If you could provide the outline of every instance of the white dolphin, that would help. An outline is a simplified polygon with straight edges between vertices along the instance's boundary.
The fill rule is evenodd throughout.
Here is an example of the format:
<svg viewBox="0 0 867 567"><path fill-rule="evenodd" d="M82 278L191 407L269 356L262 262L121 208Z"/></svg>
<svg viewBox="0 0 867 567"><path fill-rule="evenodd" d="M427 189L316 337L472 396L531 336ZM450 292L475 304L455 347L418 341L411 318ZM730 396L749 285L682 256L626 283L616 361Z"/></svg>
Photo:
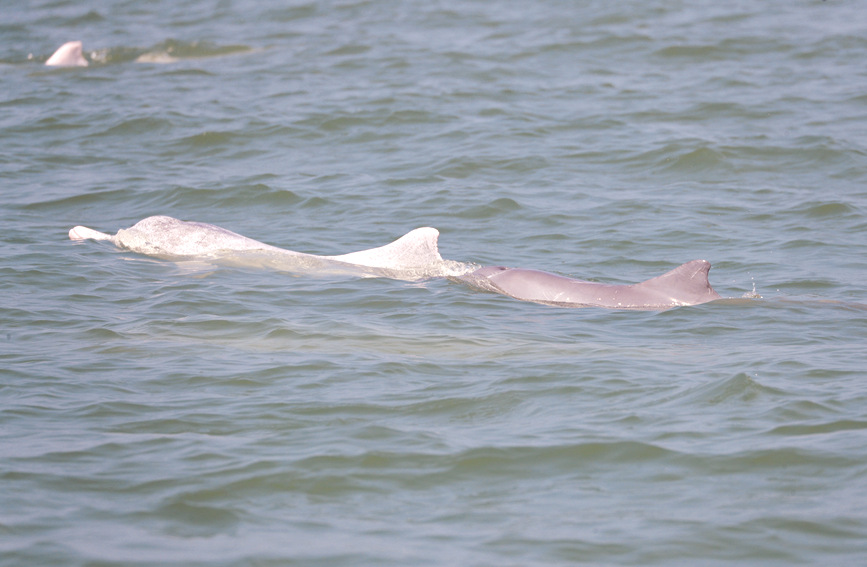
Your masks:
<svg viewBox="0 0 867 567"><path fill-rule="evenodd" d="M710 302L721 298L707 280L711 264L704 260L692 260L658 277L632 285L611 285L574 279L536 270L495 266L484 267L441 259L437 245L439 231L429 227L419 228L384 246L336 256L318 256L275 247L210 224L184 221L165 216L153 216L142 220L129 229L121 229L114 236L79 225L68 231L71 240L107 240L119 247L154 257L177 261L192 260L240 266L275 268L298 273L337 273L368 277L384 277L412 281L442 277L482 290L502 294L516 299L564 307L602 307L616 309L660 310Z"/></svg>
<svg viewBox="0 0 867 567"><path fill-rule="evenodd" d="M438 251L437 242L439 233L435 228L427 227L417 228L391 243L384 246L336 256L322 256L298 252L269 245L211 224L183 221L167 216L151 216L140 221L130 228L119 230L115 236L77 225L69 231L69 239L74 240L108 240L120 248L159 258L178 261L189 260L203 260L224 264L275 268L298 272L336 272L372 277L387 277L411 281L462 274L471 269L462 263L443 260Z"/></svg>
<svg viewBox="0 0 867 567"><path fill-rule="evenodd" d="M81 67L85 67L89 65L88 61L84 57L82 53L82 41L71 41L64 44L54 52L54 53L44 64L48 66Z"/></svg>

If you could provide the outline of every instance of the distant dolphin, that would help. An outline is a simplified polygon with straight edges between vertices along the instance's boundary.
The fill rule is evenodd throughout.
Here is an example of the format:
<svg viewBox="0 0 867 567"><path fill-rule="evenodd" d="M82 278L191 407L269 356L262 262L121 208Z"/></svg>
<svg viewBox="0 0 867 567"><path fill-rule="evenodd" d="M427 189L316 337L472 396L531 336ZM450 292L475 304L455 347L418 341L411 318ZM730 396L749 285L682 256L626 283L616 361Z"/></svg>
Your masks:
<svg viewBox="0 0 867 567"><path fill-rule="evenodd" d="M82 41L71 41L64 44L54 52L54 53L45 63L46 66L85 67L89 65L88 61L82 55Z"/></svg>
<svg viewBox="0 0 867 567"><path fill-rule="evenodd" d="M657 277L633 285L610 285L574 279L536 270L500 267L484 267L468 274L451 278L481 290L499 293L521 300L566 307L601 307L619 309L662 310L678 306L696 305L722 298L708 282L708 273L712 265L705 260L693 260Z"/></svg>
<svg viewBox="0 0 867 567"><path fill-rule="evenodd" d="M216 260L231 264L268 266L298 271L333 271L353 273L364 276L378 276L409 280L427 279L466 271L461 263L444 261L439 254L437 244L439 233L436 229L428 227L418 228L385 246L336 256L320 256L283 249L257 241L217 226L204 223L183 221L167 216L153 216L141 220L129 229L121 229L114 236L78 225L68 232L71 240L107 240L119 247L143 254L169 260Z"/></svg>

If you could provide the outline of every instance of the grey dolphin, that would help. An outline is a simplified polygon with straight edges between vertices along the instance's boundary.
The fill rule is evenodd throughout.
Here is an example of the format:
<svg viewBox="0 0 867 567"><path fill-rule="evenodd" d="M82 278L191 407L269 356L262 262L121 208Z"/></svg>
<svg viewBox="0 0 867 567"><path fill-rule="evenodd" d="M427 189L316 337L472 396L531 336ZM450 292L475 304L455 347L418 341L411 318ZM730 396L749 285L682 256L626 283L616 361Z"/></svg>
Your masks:
<svg viewBox="0 0 867 567"><path fill-rule="evenodd" d="M712 265L707 260L692 260L660 276L633 285L611 285L574 279L542 271L517 268L497 267L483 267L471 273L451 278L478 289L499 293L521 300L566 307L601 307L619 309L662 310L678 306L696 305L722 298L708 282L708 273Z"/></svg>

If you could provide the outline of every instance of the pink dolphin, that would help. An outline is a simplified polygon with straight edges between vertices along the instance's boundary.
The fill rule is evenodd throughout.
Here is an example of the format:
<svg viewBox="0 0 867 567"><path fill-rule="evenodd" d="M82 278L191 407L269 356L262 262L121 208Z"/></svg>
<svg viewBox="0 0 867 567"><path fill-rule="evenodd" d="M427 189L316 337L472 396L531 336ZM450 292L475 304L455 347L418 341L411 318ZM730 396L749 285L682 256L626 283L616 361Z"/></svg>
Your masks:
<svg viewBox="0 0 867 567"><path fill-rule="evenodd" d="M603 307L616 309L661 310L679 306L697 305L722 298L708 282L708 273L712 265L707 260L693 260L657 277L633 285L613 285L584 281L535 270L503 267L483 267L471 273L452 278L478 289L499 293L521 300L566 307Z"/></svg>
<svg viewBox="0 0 867 567"><path fill-rule="evenodd" d="M155 216L144 219L128 229L123 229L112 235L78 225L68 232L71 240L107 240L121 248L148 255L171 260L210 259L240 258L241 262L283 260L261 265L304 267L317 271L327 271L342 267L354 267L356 275L389 277L397 279L414 280L444 277L477 289L501 294L520 300L565 307L601 307L614 309L663 310L675 307L701 304L722 298L709 284L708 275L711 265L705 260L692 260L657 277L632 285L613 285L584 281L537 270L491 266L474 269L472 265L442 259L437 248L438 230L428 227L415 229L392 243L376 248L335 256L320 256L282 249L249 238L220 227L204 223L183 221L165 216Z"/></svg>
<svg viewBox="0 0 867 567"><path fill-rule="evenodd" d="M64 44L54 52L54 54L46 61L45 65L50 66L77 67L85 67L89 65L88 61L84 57L82 53L82 41L71 41Z"/></svg>

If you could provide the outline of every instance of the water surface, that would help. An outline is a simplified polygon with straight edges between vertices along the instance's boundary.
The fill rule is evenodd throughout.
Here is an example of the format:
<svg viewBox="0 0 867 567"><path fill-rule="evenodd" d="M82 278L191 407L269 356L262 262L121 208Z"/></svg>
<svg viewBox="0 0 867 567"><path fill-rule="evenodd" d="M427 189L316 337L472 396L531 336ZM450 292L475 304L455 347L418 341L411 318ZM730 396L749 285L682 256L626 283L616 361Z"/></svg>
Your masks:
<svg viewBox="0 0 867 567"><path fill-rule="evenodd" d="M0 265L0 563L11 565L532 565L859 564L867 560L867 354L867 238L867 23L857 2L533 2L193 2L35 2L5 9L0 31L0 178L3 261ZM421 225L439 228L442 257L458 261L534 268L606 283L640 282L697 257L712 262L711 283L726 300L662 312L567 309L524 303L438 279L417 283L235 267L196 269L66 237L75 224L113 233L155 213L212 223L270 244L313 254L334 255L384 244ZM62 42L82 39L90 67L52 70L41 65Z"/></svg>

